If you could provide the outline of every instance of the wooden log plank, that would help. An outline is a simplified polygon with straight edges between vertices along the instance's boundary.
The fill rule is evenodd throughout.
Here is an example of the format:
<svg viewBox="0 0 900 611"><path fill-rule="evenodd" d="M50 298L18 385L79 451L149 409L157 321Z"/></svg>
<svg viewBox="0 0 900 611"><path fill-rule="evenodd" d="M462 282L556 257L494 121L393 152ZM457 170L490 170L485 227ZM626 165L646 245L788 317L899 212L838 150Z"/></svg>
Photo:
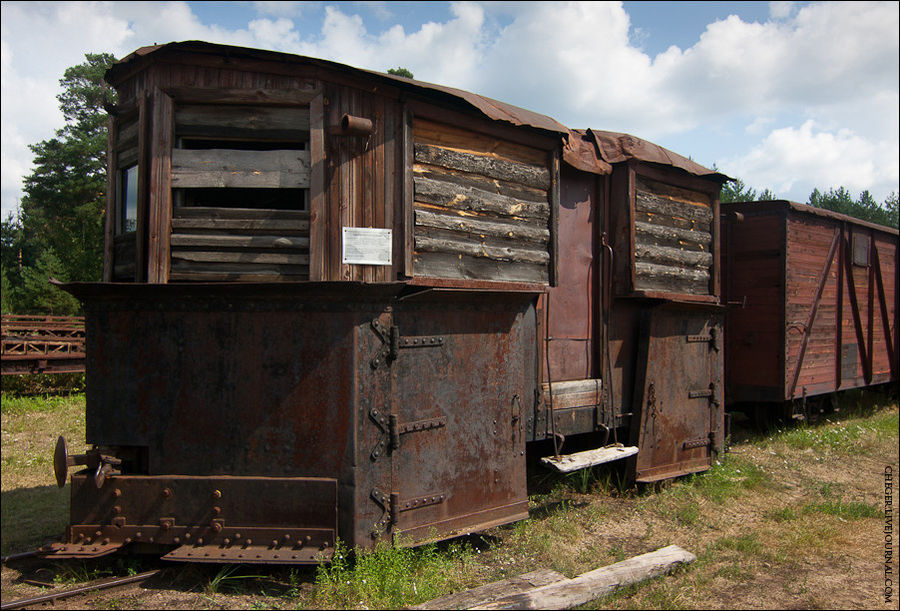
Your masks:
<svg viewBox="0 0 900 611"><path fill-rule="evenodd" d="M294 265L309 265L309 254L296 254L243 251L198 251L178 249L172 249L172 262L179 260L210 263L264 263Z"/></svg>
<svg viewBox="0 0 900 611"><path fill-rule="evenodd" d="M476 189L421 177L414 177L415 199L417 203L435 204L458 210L493 213L497 215L518 218L534 218L542 220L548 220L550 215L550 205L546 202L524 201Z"/></svg>
<svg viewBox="0 0 900 611"><path fill-rule="evenodd" d="M522 184L538 189L547 190L551 186L550 173L547 167L506 160L428 145L415 144L415 162L424 163Z"/></svg>
<svg viewBox="0 0 900 611"><path fill-rule="evenodd" d="M421 252L414 255L414 272L416 277L423 277L504 282L521 282L537 284L547 284L549 279L547 266L496 261L489 259L472 257L460 254L435 252Z"/></svg>
<svg viewBox="0 0 900 611"><path fill-rule="evenodd" d="M687 250L669 247L645 244L638 241L635 247L635 253L636 261L653 263L663 265L669 265L684 268L695 268L708 270L713 261L713 253Z"/></svg>
<svg viewBox="0 0 900 611"><path fill-rule="evenodd" d="M472 609L567 609L589 602L623 587L669 573L681 566L692 563L697 559L695 555L675 545L671 545L655 551L585 573L569 580L561 581L538 587L523 593L514 594L470 607Z"/></svg>
<svg viewBox="0 0 900 611"><path fill-rule="evenodd" d="M437 252L462 254L478 258L486 258L499 261L505 261L546 265L550 259L549 253L545 250L539 250L504 246L444 236L438 237L417 233L415 237L415 248L417 252Z"/></svg>
<svg viewBox="0 0 900 611"><path fill-rule="evenodd" d="M635 190L635 207L637 211L646 212L705 223L711 223L713 215L709 207L689 204L665 198L649 191Z"/></svg>
<svg viewBox="0 0 900 611"><path fill-rule="evenodd" d="M154 88L152 95L152 112L151 123L154 136L150 143L150 185L148 205L148 269L147 282L152 283L167 283L170 260L169 236L171 228L172 194L171 173L171 164L173 145L174 104L172 98L158 88Z"/></svg>
<svg viewBox="0 0 900 611"><path fill-rule="evenodd" d="M309 280L309 274L302 274L290 275L279 272L255 271L243 273L207 271L176 271L172 270L169 280L181 282L187 281L202 282L300 282Z"/></svg>
<svg viewBox="0 0 900 611"><path fill-rule="evenodd" d="M460 150L507 160L537 165L543 164L546 160L546 150L514 142L484 133L477 132L446 122L438 122L416 117L414 124L416 142Z"/></svg>
<svg viewBox="0 0 900 611"><path fill-rule="evenodd" d="M568 473L625 458L638 454L638 448L633 446L624 446L620 445L593 449L561 456L557 460L556 456L541 457L542 463L561 473Z"/></svg>
<svg viewBox="0 0 900 611"><path fill-rule="evenodd" d="M634 218L636 222L640 222L659 227L668 227L691 231L699 231L704 233L711 234L711 224L707 222L696 221L688 219L678 218L651 212L635 210ZM774 243L773 246L780 248L780 243Z"/></svg>
<svg viewBox="0 0 900 611"><path fill-rule="evenodd" d="M283 140L308 140L310 125L310 112L308 108L257 106L221 106L199 105L181 105L176 108L175 117L176 136L206 135L217 133L229 134L220 130L235 130L229 135L233 138L241 137L244 133L258 138L268 134Z"/></svg>
<svg viewBox="0 0 900 611"><path fill-rule="evenodd" d="M173 247L182 247L245 248L260 249L264 248L275 249L289 248L294 249L309 249L309 237L265 236L215 235L173 233L171 237L171 243Z"/></svg>
<svg viewBox="0 0 900 611"><path fill-rule="evenodd" d="M662 246L675 246L697 250L709 250L712 243L712 235L708 232L692 229L683 229L639 221L635 221L635 227L636 239Z"/></svg>
<svg viewBox="0 0 900 611"><path fill-rule="evenodd" d="M684 188L670 183L652 179L640 174L636 175L636 188L641 191L649 192L661 197L689 205L701 206L709 208L711 204L710 195L700 191ZM711 183L706 183L701 188L705 190L711 188ZM649 169L643 167L641 171ZM667 175L666 178L674 178Z"/></svg>
<svg viewBox="0 0 900 611"><path fill-rule="evenodd" d="M486 177L441 167L424 164L414 164L413 169L416 176L457 184L461 186L474 188L521 200L540 202L548 202L548 194L546 190L529 187L521 184L500 179Z"/></svg>
<svg viewBox="0 0 900 611"><path fill-rule="evenodd" d="M309 104L319 93L319 89L311 83L306 88L279 89L269 89L263 88L241 89L210 87L168 87L164 89L167 94L182 104L198 103L203 104L233 104L302 105Z"/></svg>
<svg viewBox="0 0 900 611"><path fill-rule="evenodd" d="M310 188L310 151L294 150L256 151L221 149L189 150L176 148L172 153L172 188Z"/></svg>
<svg viewBox="0 0 900 611"><path fill-rule="evenodd" d="M636 262L635 265L638 276L648 278L668 278L690 282L708 282L709 276L708 271L701 269L687 269L678 267L642 262Z"/></svg>
<svg viewBox="0 0 900 611"><path fill-rule="evenodd" d="M415 222L417 226L449 230L477 235L502 238L529 243L545 244L549 242L550 233L548 228L523 223L498 220L485 220L448 213L435 212L417 207L415 211Z"/></svg>
<svg viewBox="0 0 900 611"><path fill-rule="evenodd" d="M452 594L417 605L410 607L412 609L431 610L454 609L466 609L474 605L481 604L538 587L566 580L565 576L550 569L540 569L525 574Z"/></svg>
<svg viewBox="0 0 900 611"><path fill-rule="evenodd" d="M257 233L264 232L277 235L309 235L309 221L305 220L294 221L284 220L252 219L223 219L177 218L172 220L172 228L174 232L189 233L220 233L224 235L238 233Z"/></svg>
<svg viewBox="0 0 900 611"><path fill-rule="evenodd" d="M120 123L116 135L116 148L121 151L123 149L136 146L137 145L139 130L139 121L137 117L129 121Z"/></svg>
<svg viewBox="0 0 900 611"><path fill-rule="evenodd" d="M219 219L233 219L288 220L308 220L310 213L306 211L298 210L266 209L219 207L175 207L174 212L174 218Z"/></svg>

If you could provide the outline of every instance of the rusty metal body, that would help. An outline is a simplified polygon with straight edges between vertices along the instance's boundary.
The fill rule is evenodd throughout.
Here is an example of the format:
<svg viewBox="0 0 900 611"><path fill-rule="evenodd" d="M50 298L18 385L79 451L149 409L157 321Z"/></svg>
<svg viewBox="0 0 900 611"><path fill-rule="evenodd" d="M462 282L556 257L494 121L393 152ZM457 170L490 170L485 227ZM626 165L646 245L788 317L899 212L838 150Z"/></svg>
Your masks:
<svg viewBox="0 0 900 611"><path fill-rule="evenodd" d="M736 304L729 309L727 327L727 398L729 404L760 402L775 404L855 388L897 381L897 288L898 230L872 224L835 213L785 201L727 203L722 216L723 230L728 236L723 255L726 260L725 293L728 301Z"/></svg>
<svg viewBox="0 0 900 611"><path fill-rule="evenodd" d="M84 321L82 317L70 316L44 316L2 315L2 348L0 348L0 359L3 375L16 375L38 373L76 373L84 371Z"/></svg>
<svg viewBox="0 0 900 611"><path fill-rule="evenodd" d="M369 547L383 535L410 544L476 530L526 517L524 412L536 390L531 354L535 346L534 294L407 290L403 285L331 284L289 285L68 285L85 304L89 343L87 441L123 459L97 490L91 469L72 475L72 521L66 546L55 551L57 557L95 556L133 542L173 547L166 557L174 560L250 562L315 562L332 554L337 536L350 546Z"/></svg>

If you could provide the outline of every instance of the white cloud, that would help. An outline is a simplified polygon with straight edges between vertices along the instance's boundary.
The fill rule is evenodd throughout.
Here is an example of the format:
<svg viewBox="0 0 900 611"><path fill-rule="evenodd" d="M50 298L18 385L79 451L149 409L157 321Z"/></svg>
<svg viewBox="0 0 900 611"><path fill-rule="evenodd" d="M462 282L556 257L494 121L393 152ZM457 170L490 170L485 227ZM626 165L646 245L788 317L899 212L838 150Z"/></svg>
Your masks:
<svg viewBox="0 0 900 611"><path fill-rule="evenodd" d="M321 8L318 4L256 2L245 27L230 29L202 23L185 2L146 2L2 3L3 82L3 206L6 211L31 158L25 145L49 136L62 124L56 105L57 82L64 69L81 61L85 52L111 51L120 57L145 44L194 39L298 53L377 70L403 65L422 80L460 87L552 116L567 125L625 131L657 141L698 134L680 153L710 160L731 159L731 172L757 187L798 184L791 176L831 182L840 176L846 186L874 180L885 193L896 189L898 149L900 10L895 2L816 3L800 7L792 3L770 3L770 21L749 24L735 15L710 24L691 48L671 47L653 58L642 51L626 10L617 2L451 3L451 18L408 29L355 15L356 8L367 16L395 7L377 2L325 5L321 21L311 22L307 16ZM843 146L855 147L838 160L828 152ZM818 147L819 154L802 155L801 144Z"/></svg>
<svg viewBox="0 0 900 611"><path fill-rule="evenodd" d="M814 187L825 189L846 186L852 193L867 189L877 194L876 199L883 200L885 193L896 188L900 175L895 144L887 140L875 141L861 137L849 129L823 131L811 120L807 120L799 128L788 127L772 130L761 144L746 154L724 161L721 168L725 173L741 177L746 183L774 189L777 193L785 193L802 188L808 193Z"/></svg>

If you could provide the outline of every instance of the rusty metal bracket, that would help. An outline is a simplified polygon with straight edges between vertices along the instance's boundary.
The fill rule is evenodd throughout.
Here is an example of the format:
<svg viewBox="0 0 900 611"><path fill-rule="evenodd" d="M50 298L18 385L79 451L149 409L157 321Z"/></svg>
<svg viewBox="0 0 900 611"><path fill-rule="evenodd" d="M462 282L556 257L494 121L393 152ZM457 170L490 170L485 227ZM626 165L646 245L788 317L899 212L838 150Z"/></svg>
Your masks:
<svg viewBox="0 0 900 611"><path fill-rule="evenodd" d="M403 501L399 501L399 496L395 492L392 496L392 509L396 507L396 513L408 511L442 503L446 500L446 494L440 493L407 499ZM393 500L396 495L398 498L395 504Z"/></svg>
<svg viewBox="0 0 900 611"><path fill-rule="evenodd" d="M684 450L698 448L703 447L707 447L711 444L711 440L708 438L700 438L692 440L685 441L682 446Z"/></svg>
<svg viewBox="0 0 900 611"><path fill-rule="evenodd" d="M375 448L371 452L370 457L374 462L385 452L386 446L391 452L400 448L400 435L440 428L446 426L446 418L442 416L428 419L413 421L400 424L396 415L386 416L373 408L369 413L370 418L376 424L383 434Z"/></svg>
<svg viewBox="0 0 900 611"><path fill-rule="evenodd" d="M710 329L708 334L686 335L686 343L708 343L713 351L719 351L718 340L718 330L714 327Z"/></svg>
<svg viewBox="0 0 900 611"><path fill-rule="evenodd" d="M394 523L393 515L391 509L390 498L378 488L372 488L371 497L382 509L382 517L374 524L370 534L374 540L386 532L388 525Z"/></svg>
<svg viewBox="0 0 900 611"><path fill-rule="evenodd" d="M715 383L711 383L707 389L690 390L688 394L689 398L707 398L710 404L717 407L721 404L717 396Z"/></svg>
<svg viewBox="0 0 900 611"><path fill-rule="evenodd" d="M399 328L395 325L387 329L377 318L371 322L372 329L382 342L382 346L370 362L371 368L376 369L383 364L388 364L398 358L400 349L436 347L443 345L445 337L439 335L419 336L401 336Z"/></svg>

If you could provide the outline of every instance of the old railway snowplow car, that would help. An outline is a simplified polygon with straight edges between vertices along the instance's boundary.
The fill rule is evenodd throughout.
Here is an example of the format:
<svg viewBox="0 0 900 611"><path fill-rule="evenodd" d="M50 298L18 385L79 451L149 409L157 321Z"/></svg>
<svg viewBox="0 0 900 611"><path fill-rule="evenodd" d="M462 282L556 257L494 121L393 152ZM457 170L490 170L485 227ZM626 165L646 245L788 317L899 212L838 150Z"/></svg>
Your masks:
<svg viewBox="0 0 900 611"><path fill-rule="evenodd" d="M104 281L63 286L83 301L86 317L87 455L69 456L62 441L54 458L59 484L71 480L71 525L52 556L84 559L124 549L160 552L173 561L311 563L330 558L337 540L366 549L382 538L412 545L511 522L528 516L525 443L552 439L556 447L548 463L562 469L628 456L636 480L651 481L706 469L722 444L722 359L718 248L718 192L724 177L649 143L622 134L571 131L552 119L470 93L305 57L187 41L140 49L113 66L106 79L118 92L118 105L110 109L109 174ZM566 436L594 440L593 453L564 456Z"/></svg>
<svg viewBox="0 0 900 611"><path fill-rule="evenodd" d="M726 340L727 400L730 408L745 410L765 421L774 417L806 416L812 401L825 410L837 391L897 383L897 284L898 230L794 202L778 200L724 204L721 220L726 238L723 250L725 298L734 305L728 312Z"/></svg>

